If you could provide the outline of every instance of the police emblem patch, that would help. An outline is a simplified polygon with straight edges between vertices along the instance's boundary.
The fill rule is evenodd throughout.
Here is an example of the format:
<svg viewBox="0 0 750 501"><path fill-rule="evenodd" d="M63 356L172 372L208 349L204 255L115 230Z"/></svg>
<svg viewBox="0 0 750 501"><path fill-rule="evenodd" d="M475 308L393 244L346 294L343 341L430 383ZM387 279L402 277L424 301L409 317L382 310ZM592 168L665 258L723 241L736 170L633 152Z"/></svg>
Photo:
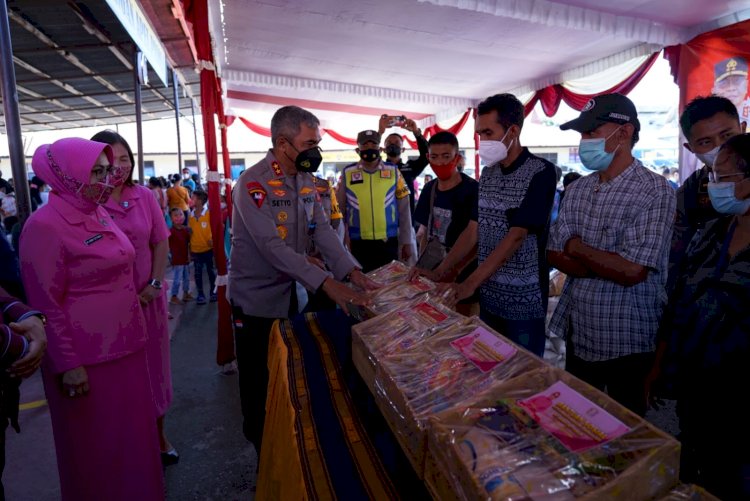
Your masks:
<svg viewBox="0 0 750 501"><path fill-rule="evenodd" d="M283 211L282 211L278 213L277 218L279 222L284 223L288 220L288 216L287 212Z"/></svg>
<svg viewBox="0 0 750 501"><path fill-rule="evenodd" d="M247 183L246 188L249 195L258 208L261 208L266 198L267 194L260 183L256 182Z"/></svg>
<svg viewBox="0 0 750 501"><path fill-rule="evenodd" d="M277 225L277 232L279 236L282 240L286 239L288 235L288 230L286 226L279 225L278 227Z"/></svg>
<svg viewBox="0 0 750 501"><path fill-rule="evenodd" d="M281 177L283 174L280 165L277 161L273 161L271 166L274 173L277 177Z"/></svg>

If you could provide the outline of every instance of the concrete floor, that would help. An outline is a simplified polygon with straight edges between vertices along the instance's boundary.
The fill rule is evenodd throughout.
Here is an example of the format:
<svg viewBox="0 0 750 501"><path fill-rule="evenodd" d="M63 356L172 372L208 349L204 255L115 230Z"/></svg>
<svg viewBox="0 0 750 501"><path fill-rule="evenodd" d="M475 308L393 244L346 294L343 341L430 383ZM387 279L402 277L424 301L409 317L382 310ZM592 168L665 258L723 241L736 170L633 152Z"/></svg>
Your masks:
<svg viewBox="0 0 750 501"><path fill-rule="evenodd" d="M180 463L166 469L167 500L254 500L256 460L255 450L244 438L241 432L241 416L236 375L222 376L215 362L216 344L216 304L198 306L192 302L184 306L169 305L175 319L171 321L174 399L166 421L167 435L180 454ZM59 499L59 485L50 419L39 373L22 384L21 402L36 407L20 411L21 435L11 429L7 430L7 463L3 479L7 500L12 501L51 501Z"/></svg>

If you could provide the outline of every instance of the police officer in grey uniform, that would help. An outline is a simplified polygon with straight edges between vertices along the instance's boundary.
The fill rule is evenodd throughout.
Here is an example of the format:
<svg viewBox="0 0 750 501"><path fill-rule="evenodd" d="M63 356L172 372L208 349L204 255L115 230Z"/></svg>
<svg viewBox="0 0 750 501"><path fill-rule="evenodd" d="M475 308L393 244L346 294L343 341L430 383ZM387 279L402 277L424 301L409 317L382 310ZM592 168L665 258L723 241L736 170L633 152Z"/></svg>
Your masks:
<svg viewBox="0 0 750 501"><path fill-rule="evenodd" d="M317 169L322 161L318 145L321 139L318 119L308 111L290 105L278 110L271 120L272 148L264 159L244 172L235 186L232 198L234 202L231 270L229 282L229 294L232 305L241 401L244 420L243 431L247 439L253 442L260 457L268 380L267 355L270 331L275 320L287 318L298 313L295 282L299 282L309 291L322 291L346 311L348 304L364 305L367 301L365 296L344 285L341 281L347 280L367 290L378 287L360 271L360 266L346 249L326 219L311 173ZM322 269L307 257L313 247L319 251L329 271Z"/></svg>

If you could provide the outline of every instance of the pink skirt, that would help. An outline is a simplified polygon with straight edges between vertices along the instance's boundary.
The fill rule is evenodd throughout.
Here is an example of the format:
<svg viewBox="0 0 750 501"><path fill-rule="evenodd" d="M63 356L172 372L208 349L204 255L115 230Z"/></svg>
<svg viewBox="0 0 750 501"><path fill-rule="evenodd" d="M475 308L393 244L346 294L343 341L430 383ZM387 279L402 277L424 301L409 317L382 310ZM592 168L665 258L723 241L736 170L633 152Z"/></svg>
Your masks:
<svg viewBox="0 0 750 501"><path fill-rule="evenodd" d="M173 393L171 374L171 364L168 319L168 311L166 291L163 291L160 295L145 306L143 310L147 332L146 351L148 366L148 371L156 412L156 417L164 416L172 401Z"/></svg>
<svg viewBox="0 0 750 501"><path fill-rule="evenodd" d="M59 376L50 376L48 371L44 371L43 378L52 421L61 489L62 501L126 500L155 501L164 499L164 483L157 432L154 420L154 404L149 386L145 350L140 350L135 353L115 360L85 367L88 375L90 390L87 395L71 398L63 394Z"/></svg>

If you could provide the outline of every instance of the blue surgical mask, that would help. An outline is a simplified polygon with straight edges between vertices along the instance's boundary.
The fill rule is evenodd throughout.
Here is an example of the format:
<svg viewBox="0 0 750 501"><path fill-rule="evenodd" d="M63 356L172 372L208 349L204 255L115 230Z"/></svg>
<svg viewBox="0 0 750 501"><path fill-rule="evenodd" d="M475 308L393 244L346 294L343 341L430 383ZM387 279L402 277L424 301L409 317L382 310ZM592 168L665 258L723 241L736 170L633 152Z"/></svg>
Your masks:
<svg viewBox="0 0 750 501"><path fill-rule="evenodd" d="M619 146L612 152L607 152L605 148L606 141L616 133L621 127L617 127L610 135L605 138L585 139L581 140L579 146L579 156L584 167L592 171L599 171L606 170L610 165Z"/></svg>
<svg viewBox="0 0 750 501"><path fill-rule="evenodd" d="M709 182L707 187L710 200L715 210L721 214L736 215L742 215L746 213L750 210L750 199L746 200L738 200L735 195L735 182Z"/></svg>

